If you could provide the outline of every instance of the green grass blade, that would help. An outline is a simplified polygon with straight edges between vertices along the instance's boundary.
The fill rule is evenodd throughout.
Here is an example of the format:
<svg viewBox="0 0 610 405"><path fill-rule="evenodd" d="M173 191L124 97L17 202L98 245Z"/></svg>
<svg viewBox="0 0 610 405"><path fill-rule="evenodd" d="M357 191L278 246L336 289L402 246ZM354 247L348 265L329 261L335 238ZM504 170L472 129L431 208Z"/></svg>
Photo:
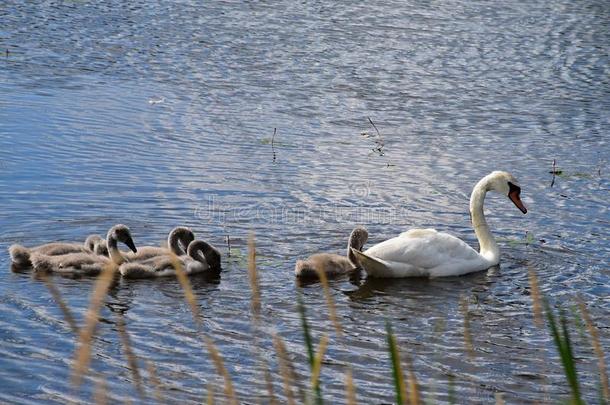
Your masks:
<svg viewBox="0 0 610 405"><path fill-rule="evenodd" d="M312 340L308 324L306 317L306 311L300 292L297 296L297 308L300 315L301 322L301 326L303 330L305 343L308 355L309 362L311 367L313 367L315 357Z"/></svg>
<svg viewBox="0 0 610 405"><path fill-rule="evenodd" d="M392 364L392 371L397 404L401 405L405 403L406 395L406 391L403 374L401 367L398 349L395 338L393 334L390 322L386 320L386 327L388 347Z"/></svg>
<svg viewBox="0 0 610 405"><path fill-rule="evenodd" d="M301 321L301 325L303 330L305 343L309 361L310 367L311 372L314 373L315 359L315 352L313 346L312 338L306 316L306 310L300 293L297 293L297 309L300 315ZM318 383L313 387L316 399L316 403L319 405L323 404L320 385Z"/></svg>
<svg viewBox="0 0 610 405"><path fill-rule="evenodd" d="M579 404L583 402L581 398L576 367L570 338L569 335L567 318L562 310L560 313L560 322L562 327L563 337L564 351L566 359L564 366L568 375L568 380L572 390L574 402Z"/></svg>
<svg viewBox="0 0 610 405"><path fill-rule="evenodd" d="M585 404L581 398L578 384L578 380L574 358L568 331L567 320L562 310L560 313L561 332L559 328L559 325L547 300L543 299L547 319L553 340L559 353L566 377L572 391L572 404Z"/></svg>

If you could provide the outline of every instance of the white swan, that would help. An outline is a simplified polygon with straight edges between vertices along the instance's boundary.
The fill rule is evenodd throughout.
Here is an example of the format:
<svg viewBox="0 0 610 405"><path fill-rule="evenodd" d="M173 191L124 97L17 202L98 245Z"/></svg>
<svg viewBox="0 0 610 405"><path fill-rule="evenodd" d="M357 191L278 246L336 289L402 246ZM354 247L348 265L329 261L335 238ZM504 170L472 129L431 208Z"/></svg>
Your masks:
<svg viewBox="0 0 610 405"><path fill-rule="evenodd" d="M132 254L128 253L126 256L129 261L138 261L148 259L157 256L166 256L172 253L179 256L185 255L189 244L196 238L193 232L190 228L179 226L171 230L167 237L168 248L164 247L145 246L139 247L137 253Z"/></svg>
<svg viewBox="0 0 610 405"><path fill-rule="evenodd" d="M60 242L54 242L48 243L34 247L28 248L18 244L14 244L9 247L9 253L13 264L17 266L28 267L32 265L30 258L31 255L37 253L51 256L62 255L70 253L99 253L103 254L103 249L99 246L100 240L103 244L103 239L97 235L89 235L83 244Z"/></svg>
<svg viewBox="0 0 610 405"><path fill-rule="evenodd" d="M157 256L145 260L125 263L119 267L119 271L123 277L128 279L149 278L175 276L176 272L174 266L177 263L181 265L184 272L188 275L200 273L210 270L219 271L221 266L221 257L220 253L215 247L204 241L200 240L194 240L189 245L187 249L187 254L179 256L170 254Z"/></svg>
<svg viewBox="0 0 610 405"><path fill-rule="evenodd" d="M360 251L368 239L368 233L365 228L357 227L351 232L348 242L347 249L347 256L342 256L337 254L321 253L315 254L304 260L297 260L295 267L295 276L301 278L318 278L318 271L323 272L328 278L350 273L358 267L357 261L351 248Z"/></svg>
<svg viewBox="0 0 610 405"><path fill-rule="evenodd" d="M96 275L100 273L104 267L112 263L119 265L128 260L124 256L118 249L118 242L124 243L135 253L137 250L133 241L129 228L121 223L112 227L107 234L106 243L110 258L92 253L86 252L71 253L60 255L49 255L37 252L31 255L31 259L32 265L35 271L66 273L82 275Z"/></svg>
<svg viewBox="0 0 610 405"><path fill-rule="evenodd" d="M470 211L472 224L480 246L480 252L476 251L464 242L454 236L431 229L415 229L407 231L396 237L380 243L363 252L352 250L369 277L392 278L425 276L432 277L457 276L487 269L499 263L499 248L489 229L484 216L483 205L485 196L488 191L495 191L505 195L525 214L527 211L520 199L520 188L515 178L507 172L495 171L480 180L473 189L470 201Z"/></svg>

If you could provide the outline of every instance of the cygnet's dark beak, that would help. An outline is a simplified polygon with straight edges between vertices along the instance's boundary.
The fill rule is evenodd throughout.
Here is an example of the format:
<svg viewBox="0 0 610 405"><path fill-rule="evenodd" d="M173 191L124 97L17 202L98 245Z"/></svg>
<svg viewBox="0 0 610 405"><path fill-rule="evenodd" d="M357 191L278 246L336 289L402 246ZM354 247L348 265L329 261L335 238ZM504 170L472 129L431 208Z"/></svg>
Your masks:
<svg viewBox="0 0 610 405"><path fill-rule="evenodd" d="M125 244L129 247L132 252L137 253L137 249L133 240L131 237L128 237L126 241L125 240Z"/></svg>

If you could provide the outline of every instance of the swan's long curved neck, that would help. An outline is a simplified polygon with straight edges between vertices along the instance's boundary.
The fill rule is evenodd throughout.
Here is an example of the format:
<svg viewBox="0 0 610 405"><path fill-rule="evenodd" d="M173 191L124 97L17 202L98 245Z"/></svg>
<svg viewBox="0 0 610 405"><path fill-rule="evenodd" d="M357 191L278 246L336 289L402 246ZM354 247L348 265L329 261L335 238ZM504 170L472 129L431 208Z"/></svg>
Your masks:
<svg viewBox="0 0 610 405"><path fill-rule="evenodd" d="M171 251L175 254L177 255L181 255L185 254L185 252L180 245L180 239L178 235L174 234L172 234L168 239L168 246Z"/></svg>
<svg viewBox="0 0 610 405"><path fill-rule="evenodd" d="M125 258L119 250L118 247L118 242L116 238L109 237L108 239L107 237L107 245L109 256L114 263L118 265L119 265L125 262L126 260Z"/></svg>
<svg viewBox="0 0 610 405"><path fill-rule="evenodd" d="M473 190L470 201L470 212L472 225L480 245L480 255L491 262L493 266L499 263L499 248L490 230L485 218L483 208L484 201L487 190L487 185L484 179L478 183Z"/></svg>
<svg viewBox="0 0 610 405"><path fill-rule="evenodd" d="M359 266L358 260L350 248L353 248L357 250L361 250L363 246L363 242L360 239L358 234L355 229L350 235L347 246L346 253L347 257L351 264L355 267Z"/></svg>
<svg viewBox="0 0 610 405"><path fill-rule="evenodd" d="M351 249L353 246L355 249L359 249L358 248L354 242L355 242L351 236L348 242L346 253L348 259L353 266L358 267L358 261Z"/></svg>

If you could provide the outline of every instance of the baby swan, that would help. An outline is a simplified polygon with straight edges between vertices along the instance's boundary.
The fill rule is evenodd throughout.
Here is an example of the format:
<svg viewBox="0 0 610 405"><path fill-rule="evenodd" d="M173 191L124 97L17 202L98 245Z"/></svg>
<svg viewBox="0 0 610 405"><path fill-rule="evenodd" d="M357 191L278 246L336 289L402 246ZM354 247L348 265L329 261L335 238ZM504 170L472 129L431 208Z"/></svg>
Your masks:
<svg viewBox="0 0 610 405"><path fill-rule="evenodd" d="M167 243L169 248L163 247L146 246L138 248L138 252L134 254L128 254L127 256L130 261L138 260L137 261L148 259L157 256L169 255L172 253L179 256L185 255L189 244L196 238L193 232L190 228L179 226L171 230L167 239Z"/></svg>
<svg viewBox="0 0 610 405"><path fill-rule="evenodd" d="M24 267L33 266L29 256L35 253L51 256L62 255L70 253L93 253L98 239L103 242L103 240L97 235L89 235L83 244L59 242L54 242L45 244L30 248L27 248L18 244L11 245L9 248L9 254L14 265Z"/></svg>
<svg viewBox="0 0 610 405"><path fill-rule="evenodd" d="M87 237L85 244L90 251L98 255L108 256L108 251L105 240L100 236L96 234Z"/></svg>
<svg viewBox="0 0 610 405"><path fill-rule="evenodd" d="M220 271L221 263L221 257L220 253L215 247L204 241L200 240L194 240L189 244L186 255L177 256L171 254L153 257L142 261L125 263L120 266L119 270L122 276L129 279L150 278L176 276L174 265L179 264L187 275L201 273L209 270L216 271Z"/></svg>
<svg viewBox="0 0 610 405"><path fill-rule="evenodd" d="M348 274L360 266L355 256L351 249L361 250L368 238L368 233L366 229L362 227L356 227L351 233L349 239L347 249L347 256L342 256L337 254L321 253L315 254L304 260L297 260L295 267L295 275L300 278L317 278L319 271L323 272L327 277L333 277L345 274Z"/></svg>
<svg viewBox="0 0 610 405"><path fill-rule="evenodd" d="M33 267L35 271L53 272L83 275L96 275L100 273L104 267L112 263L119 265L123 263L127 260L118 249L118 242L121 242L128 246L133 252L138 252L131 236L130 230L127 226L119 224L114 226L109 230L106 241L108 248L110 258L92 253L87 252L73 253L52 256L39 253L32 254L31 259Z"/></svg>

